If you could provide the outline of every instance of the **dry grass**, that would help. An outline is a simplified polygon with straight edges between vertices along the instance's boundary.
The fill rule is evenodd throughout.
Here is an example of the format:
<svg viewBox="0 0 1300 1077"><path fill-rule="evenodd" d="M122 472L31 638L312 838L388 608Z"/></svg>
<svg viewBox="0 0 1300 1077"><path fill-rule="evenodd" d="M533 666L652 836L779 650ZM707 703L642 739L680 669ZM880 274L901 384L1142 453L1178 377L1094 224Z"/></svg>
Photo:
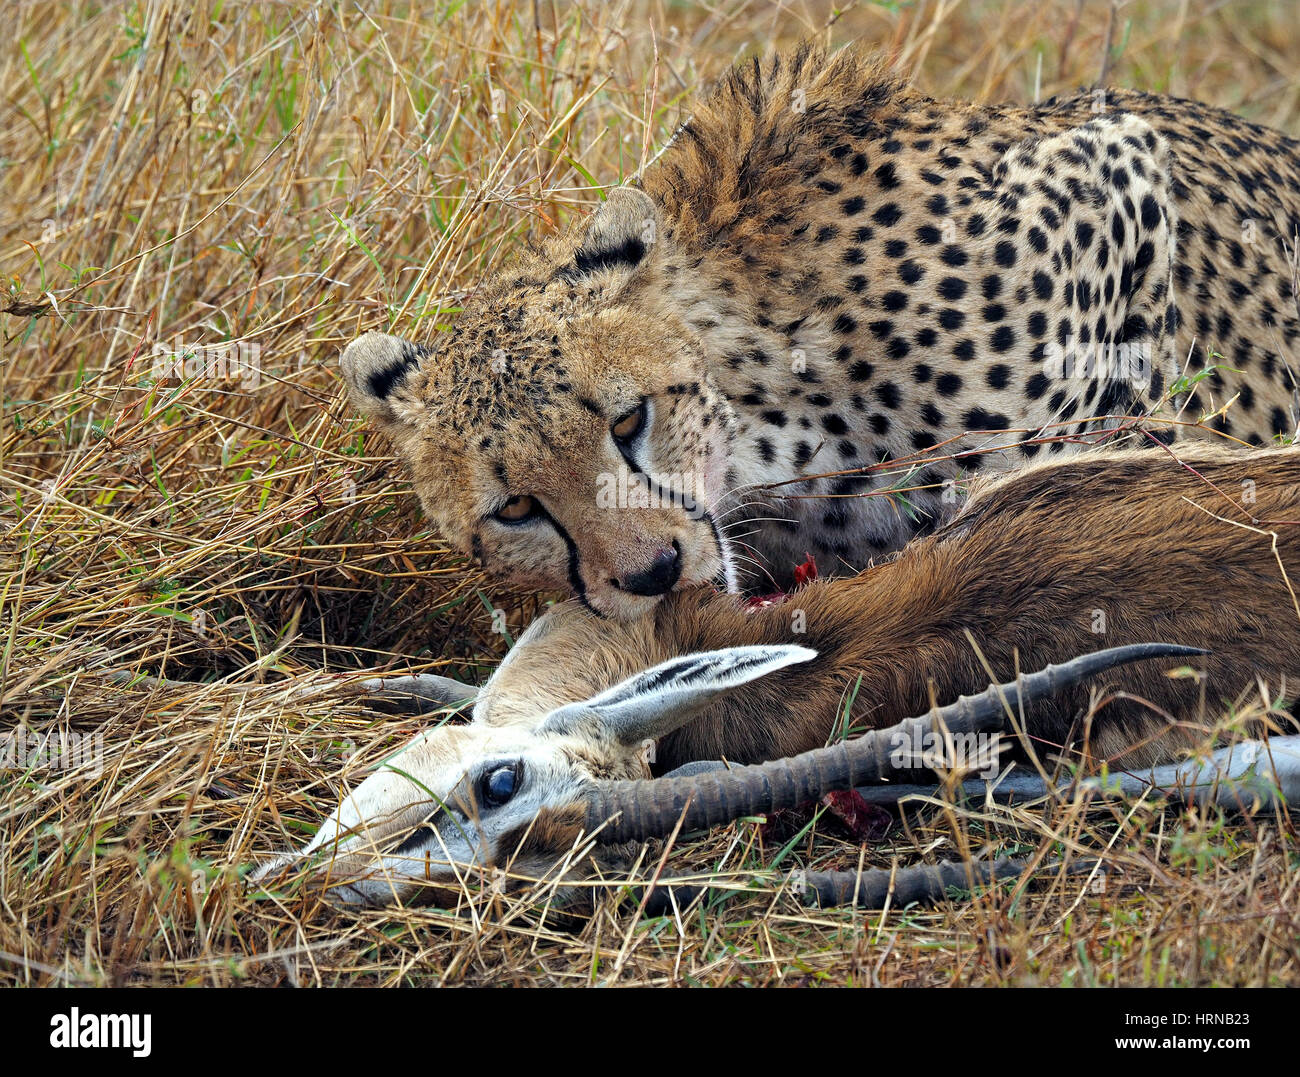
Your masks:
<svg viewBox="0 0 1300 1077"><path fill-rule="evenodd" d="M361 707L322 673L385 665L482 678L503 647L486 610L503 607L516 630L537 601L489 590L425 528L385 447L349 416L334 371L339 347L365 327L428 337L452 320L466 289L524 236L550 230L638 165L679 121L687 94L743 50L811 35L879 43L934 93L1025 100L1096 80L1195 96L1300 134L1300 85L1294 63L1300 8L1289 3L1127 2L1112 21L1107 3L1027 0L855 4L836 18L827 4L581 2L570 4L441 3L416 16L395 3L329 5L318 14L291 4L8 4L3 86L0 338L0 637L5 728L102 732L104 771L5 770L0 868L0 980L9 983L1009 983L1300 984L1296 836L1289 827L1156 812L1149 805L940 810L861 853L871 865L976 852L1103 848L1127 872L1103 894L1067 879L1024 893L1009 888L933 911L803 911L781 887L794 863L856 865L860 850L819 822L785 856L749 822L673 848L664 874L715 873L736 888L676 917L642 918L611 894L588 920L566 923L545 906L484 898L482 908L336 917L299 898L251 900L240 891L238 865L301 841L336 802L345 780L417 725ZM157 348L239 342L261 350L258 383L153 378ZM323 686L316 697L288 699L287 679ZM196 682L190 691L137 680L142 673ZM633 874L650 875L657 850Z"/></svg>

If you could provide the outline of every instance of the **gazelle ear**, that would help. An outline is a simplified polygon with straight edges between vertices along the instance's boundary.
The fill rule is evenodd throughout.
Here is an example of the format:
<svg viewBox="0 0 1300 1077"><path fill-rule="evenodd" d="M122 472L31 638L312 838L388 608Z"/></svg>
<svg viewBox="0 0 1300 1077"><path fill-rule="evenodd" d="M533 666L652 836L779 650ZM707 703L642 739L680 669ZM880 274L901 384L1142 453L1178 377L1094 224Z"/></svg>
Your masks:
<svg viewBox="0 0 1300 1077"><path fill-rule="evenodd" d="M681 656L652 667L587 700L560 707L546 718L539 729L543 732L563 733L594 717L612 738L626 745L662 737L688 722L695 714L723 694L781 668L815 658L818 652L792 644L736 647Z"/></svg>
<svg viewBox="0 0 1300 1077"><path fill-rule="evenodd" d="M613 273L619 282L629 278L648 257L659 236L660 223L656 204L641 190L631 187L617 187L609 193L606 200L588 217L573 264L568 269L568 275L574 278L591 277L601 273Z"/></svg>
<svg viewBox="0 0 1300 1077"><path fill-rule="evenodd" d="M368 332L350 343L344 351L340 361L343 377L354 405L370 419L386 424L394 423L398 417L392 403L394 394L400 392L408 377L431 352L426 346L378 332Z"/></svg>

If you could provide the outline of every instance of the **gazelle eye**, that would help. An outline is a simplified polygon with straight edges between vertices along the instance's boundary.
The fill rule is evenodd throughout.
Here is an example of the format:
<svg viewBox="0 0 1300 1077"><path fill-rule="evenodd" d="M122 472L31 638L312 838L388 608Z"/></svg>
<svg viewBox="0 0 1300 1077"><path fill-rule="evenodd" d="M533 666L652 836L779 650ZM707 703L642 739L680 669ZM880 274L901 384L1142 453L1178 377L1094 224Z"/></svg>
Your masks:
<svg viewBox="0 0 1300 1077"><path fill-rule="evenodd" d="M615 440L621 442L627 442L633 439L641 430L644 424L646 412L646 403L643 399L636 408L619 418L611 427L611 433Z"/></svg>
<svg viewBox="0 0 1300 1077"><path fill-rule="evenodd" d="M534 515L537 509L537 503L532 496L523 495L512 497L494 514L498 520L509 523L519 523Z"/></svg>
<svg viewBox="0 0 1300 1077"><path fill-rule="evenodd" d="M511 799L515 793L519 782L521 764L515 763L496 768L486 773L481 781L483 803L492 806L501 806Z"/></svg>

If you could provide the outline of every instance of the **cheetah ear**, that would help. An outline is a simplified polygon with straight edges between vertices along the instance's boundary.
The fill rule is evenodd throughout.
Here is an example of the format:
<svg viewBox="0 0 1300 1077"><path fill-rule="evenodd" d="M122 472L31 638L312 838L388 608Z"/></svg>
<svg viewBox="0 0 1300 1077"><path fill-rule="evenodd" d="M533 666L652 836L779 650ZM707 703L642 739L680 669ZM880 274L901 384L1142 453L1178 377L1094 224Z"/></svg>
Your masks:
<svg viewBox="0 0 1300 1077"><path fill-rule="evenodd" d="M644 262L660 235L660 221L656 204L640 189L625 186L613 189L586 222L574 260L566 269L566 274L575 279L591 277L603 273L615 273L619 283L628 278Z"/></svg>
<svg viewBox="0 0 1300 1077"><path fill-rule="evenodd" d="M430 353L428 347L379 332L368 332L350 343L344 351L340 361L343 378L348 387L352 402L366 417L385 425L391 425L399 421L393 401L411 374Z"/></svg>

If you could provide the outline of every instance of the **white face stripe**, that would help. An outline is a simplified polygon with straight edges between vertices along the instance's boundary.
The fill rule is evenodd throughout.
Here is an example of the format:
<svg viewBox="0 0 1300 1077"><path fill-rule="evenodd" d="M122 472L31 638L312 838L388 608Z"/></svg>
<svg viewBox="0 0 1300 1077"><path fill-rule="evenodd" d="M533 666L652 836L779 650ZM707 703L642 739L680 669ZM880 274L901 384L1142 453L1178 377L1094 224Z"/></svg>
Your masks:
<svg viewBox="0 0 1300 1077"><path fill-rule="evenodd" d="M549 709L541 701L531 716L495 723L479 714L490 707L492 680L480 695L475 720L467 725L445 724L421 733L385 761L339 804L312 840L292 861L310 869L340 902L386 903L409 898L427 880L455 888L512 858L511 836L524 833L544 809L573 805L597 768L602 775L645 776L644 745L685 722L701 707L726 692L786 666L811 660L816 653L804 647L782 645L733 648L683 655L636 674L582 702ZM566 613L556 610L530 625L493 677L510 663L551 662L546 639ZM486 804L479 782L496 763L519 767L518 786L502 804ZM522 867L540 874L553 868L549 859ZM285 864L279 860L253 876L262 879Z"/></svg>
<svg viewBox="0 0 1300 1077"><path fill-rule="evenodd" d="M705 513L702 518L708 523L718 548L719 559L722 566L722 572L726 592L734 594L740 592L731 544L724 532L715 522L711 513Z"/></svg>

